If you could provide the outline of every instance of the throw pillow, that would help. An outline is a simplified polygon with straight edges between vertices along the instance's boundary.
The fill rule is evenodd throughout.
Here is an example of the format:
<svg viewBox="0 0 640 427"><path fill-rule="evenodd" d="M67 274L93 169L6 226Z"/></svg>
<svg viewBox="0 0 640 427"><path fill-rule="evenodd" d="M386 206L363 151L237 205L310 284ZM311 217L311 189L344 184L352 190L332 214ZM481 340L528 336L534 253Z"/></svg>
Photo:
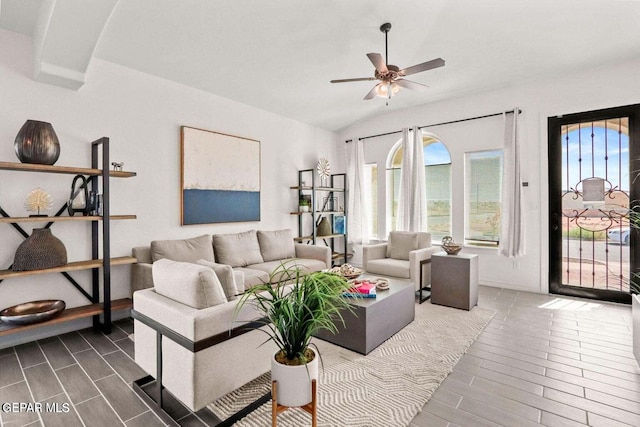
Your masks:
<svg viewBox="0 0 640 427"><path fill-rule="evenodd" d="M265 262L287 259L295 257L295 248L291 229L282 229L284 230L264 231L256 231L262 257Z"/></svg>
<svg viewBox="0 0 640 427"><path fill-rule="evenodd" d="M210 236L205 235L189 239L169 240L159 240L151 242L151 253L152 261L155 262L161 259L169 259L174 261L195 263L198 259L214 260L214 254Z"/></svg>
<svg viewBox="0 0 640 427"><path fill-rule="evenodd" d="M217 262L221 264L226 264L235 267L242 267L253 264L258 264L264 262L261 254L256 232L254 229L246 232L231 234L221 234L213 235L213 245Z"/></svg>
<svg viewBox="0 0 640 427"><path fill-rule="evenodd" d="M153 263L152 272L155 291L159 294L181 303L197 309L207 308L227 302L221 283L211 268L191 263L178 262L167 259L161 259Z"/></svg>
<svg viewBox="0 0 640 427"><path fill-rule="evenodd" d="M235 300L240 292L239 292L235 278L234 272L231 266L200 259L197 264L211 268L219 279L227 299L229 301Z"/></svg>
<svg viewBox="0 0 640 427"><path fill-rule="evenodd" d="M389 238L388 246L389 250L389 257L393 259L409 260L409 252L418 249L418 238L417 233L411 232L391 231Z"/></svg>

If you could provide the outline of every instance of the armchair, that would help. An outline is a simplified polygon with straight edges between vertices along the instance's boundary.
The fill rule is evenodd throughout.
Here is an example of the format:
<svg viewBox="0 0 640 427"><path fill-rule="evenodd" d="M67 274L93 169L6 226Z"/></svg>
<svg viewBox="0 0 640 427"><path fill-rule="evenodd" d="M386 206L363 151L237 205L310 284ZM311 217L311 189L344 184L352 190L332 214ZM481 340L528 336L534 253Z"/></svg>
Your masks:
<svg viewBox="0 0 640 427"><path fill-rule="evenodd" d="M437 246L431 246L431 234L424 232L413 232L391 231L388 242L379 244L367 245L363 246L363 268L369 273L409 279L415 283L416 292L430 285L431 269L430 263L431 255L440 252L441 248ZM421 278L423 283L419 282ZM422 303L422 294L420 297Z"/></svg>

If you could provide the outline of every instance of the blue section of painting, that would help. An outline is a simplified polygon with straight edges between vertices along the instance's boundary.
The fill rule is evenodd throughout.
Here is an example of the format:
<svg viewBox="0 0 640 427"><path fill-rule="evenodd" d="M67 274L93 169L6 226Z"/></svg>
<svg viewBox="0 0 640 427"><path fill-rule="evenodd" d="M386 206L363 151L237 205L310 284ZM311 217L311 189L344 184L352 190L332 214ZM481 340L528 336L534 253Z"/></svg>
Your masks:
<svg viewBox="0 0 640 427"><path fill-rule="evenodd" d="M230 191L215 190L185 189L183 192L183 225L231 222L260 221L260 192Z"/></svg>

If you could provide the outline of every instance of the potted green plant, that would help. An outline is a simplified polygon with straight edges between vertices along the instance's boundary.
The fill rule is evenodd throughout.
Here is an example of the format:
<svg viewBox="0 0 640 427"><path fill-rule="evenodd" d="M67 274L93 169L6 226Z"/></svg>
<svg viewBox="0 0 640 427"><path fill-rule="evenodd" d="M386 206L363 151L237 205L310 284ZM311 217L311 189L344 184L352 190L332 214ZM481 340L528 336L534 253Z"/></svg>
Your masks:
<svg viewBox="0 0 640 427"><path fill-rule="evenodd" d="M272 380L278 381L278 404L291 407L304 406L312 401L311 390L311 381L318 378L318 363L320 356L318 349L310 341L316 331L323 329L336 333L339 322L345 323L340 312L345 309L351 310L348 300L342 295L350 286L344 277L329 272L314 272L306 274L294 264L281 264L270 276L269 281L277 284L268 283L250 288L240 298L236 308L237 315L245 304L252 304L264 318L257 323L267 327L259 329L269 335L265 342L272 341L277 345L278 349L271 361L272 373Z"/></svg>
<svg viewBox="0 0 640 427"><path fill-rule="evenodd" d="M302 212L309 212L310 208L310 202L308 199L304 198L300 198L299 203L299 211Z"/></svg>

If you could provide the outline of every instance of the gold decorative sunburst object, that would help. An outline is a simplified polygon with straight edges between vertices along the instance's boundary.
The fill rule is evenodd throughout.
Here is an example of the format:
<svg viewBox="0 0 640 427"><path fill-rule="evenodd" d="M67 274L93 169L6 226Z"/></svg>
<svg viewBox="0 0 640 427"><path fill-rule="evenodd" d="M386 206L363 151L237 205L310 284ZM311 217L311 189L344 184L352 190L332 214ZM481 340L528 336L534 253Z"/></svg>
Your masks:
<svg viewBox="0 0 640 427"><path fill-rule="evenodd" d="M25 200L25 207L28 211L32 212L36 212L39 217L40 215L40 211L46 211L52 207L52 199L50 194L45 190L39 187L29 192Z"/></svg>
<svg viewBox="0 0 640 427"><path fill-rule="evenodd" d="M318 174L321 179L322 182L324 183L326 179L330 176L330 166L328 160L325 158L320 158L317 164L317 170Z"/></svg>

